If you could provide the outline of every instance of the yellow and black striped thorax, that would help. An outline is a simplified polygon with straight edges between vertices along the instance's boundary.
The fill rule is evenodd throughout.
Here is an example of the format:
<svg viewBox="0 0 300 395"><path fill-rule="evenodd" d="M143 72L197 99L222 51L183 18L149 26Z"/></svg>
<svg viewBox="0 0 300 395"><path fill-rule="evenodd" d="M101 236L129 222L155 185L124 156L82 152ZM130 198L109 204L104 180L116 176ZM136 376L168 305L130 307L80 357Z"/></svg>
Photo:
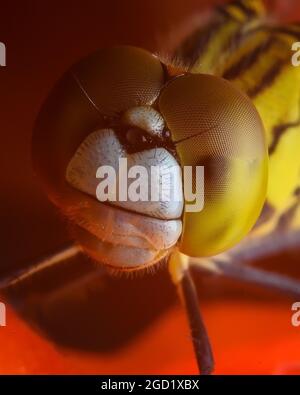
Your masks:
<svg viewBox="0 0 300 395"><path fill-rule="evenodd" d="M230 81L248 95L255 105L263 121L267 136L269 151L269 175L267 199L263 212L256 226L256 231L264 233L272 231L278 226L300 227L300 210L298 210L300 177L300 67L293 66L291 60L293 53L291 49L293 43L300 40L300 24L281 25L268 20L263 2L259 0L236 0L221 6L217 7L201 27L178 48L175 57L181 60L192 73L207 73L220 76Z"/></svg>

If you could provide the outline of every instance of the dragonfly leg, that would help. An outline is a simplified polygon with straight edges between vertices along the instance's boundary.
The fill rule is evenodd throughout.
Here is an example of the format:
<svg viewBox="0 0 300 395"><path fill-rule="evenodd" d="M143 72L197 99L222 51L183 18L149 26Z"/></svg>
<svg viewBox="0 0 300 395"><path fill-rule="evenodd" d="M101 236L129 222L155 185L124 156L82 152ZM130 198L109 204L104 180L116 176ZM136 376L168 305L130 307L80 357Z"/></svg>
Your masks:
<svg viewBox="0 0 300 395"><path fill-rule="evenodd" d="M48 268L58 265L67 260L75 256L81 252L81 247L75 244L71 244L62 249L55 253L42 259L26 268L21 269L6 277L0 279L0 291L8 288L19 283Z"/></svg>
<svg viewBox="0 0 300 395"><path fill-rule="evenodd" d="M214 360L210 341L207 332L199 307L197 292L190 272L187 258L178 252L176 251L170 256L169 267L172 279L177 288L186 312L192 338L194 350L198 366L199 372L202 375L207 375L211 374L214 368Z"/></svg>
<svg viewBox="0 0 300 395"><path fill-rule="evenodd" d="M232 262L231 257L224 255L224 257L203 259L197 258L189 258L189 264L194 269L203 272L208 272L241 281L255 284L263 287L268 288L296 297L300 297L300 281L280 274L271 272L245 264L237 264L236 262Z"/></svg>

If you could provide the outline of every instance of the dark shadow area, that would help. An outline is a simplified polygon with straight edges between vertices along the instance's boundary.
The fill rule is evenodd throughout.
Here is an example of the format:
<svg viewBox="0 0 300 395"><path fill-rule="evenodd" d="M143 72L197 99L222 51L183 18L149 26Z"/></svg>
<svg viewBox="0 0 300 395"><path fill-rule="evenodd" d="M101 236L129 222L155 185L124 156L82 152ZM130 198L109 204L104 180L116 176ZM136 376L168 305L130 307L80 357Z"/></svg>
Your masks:
<svg viewBox="0 0 300 395"><path fill-rule="evenodd" d="M153 274L111 276L84 256L80 256L72 261L40 274L11 290L7 293L10 301L22 317L38 330L58 344L72 348L97 352L111 352L123 346L148 327L166 311L171 306L178 302L176 291L170 280L168 272L165 266ZM234 299L278 302L284 298L293 298L270 290L209 274L202 275L194 273L195 281L199 292L200 304L208 300L215 300ZM255 262L255 266L299 278L300 273L299 264L299 252L295 250L281 253L275 257L271 257L261 262Z"/></svg>

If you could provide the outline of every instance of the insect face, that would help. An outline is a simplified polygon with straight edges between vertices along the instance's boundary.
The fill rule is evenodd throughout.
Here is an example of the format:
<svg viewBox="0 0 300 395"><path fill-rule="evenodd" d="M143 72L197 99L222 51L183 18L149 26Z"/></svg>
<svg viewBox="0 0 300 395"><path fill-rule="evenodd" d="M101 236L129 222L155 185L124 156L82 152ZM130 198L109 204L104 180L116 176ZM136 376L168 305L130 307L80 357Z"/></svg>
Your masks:
<svg viewBox="0 0 300 395"><path fill-rule="evenodd" d="M162 259L177 245L185 254L197 256L212 255L230 247L246 234L255 221L263 204L266 186L267 158L263 128L259 117L251 101L224 80L212 76L187 74L171 80L160 60L145 51L130 47L118 47L100 51L74 66L56 86L44 106L38 119L33 138L33 155L36 168L51 199L71 221L74 235L86 252L96 260L120 270L134 270L152 265ZM168 178L173 197L169 201L145 199L124 199L120 191L105 202L99 201L107 191L98 189L97 169L108 166L116 171L117 177L112 184L120 184L120 159L126 159L129 171L135 166L148 170L157 167L164 169L164 174L158 174L149 180L148 191L166 185L163 176ZM204 166L205 178L205 208L199 213L187 213L184 207L181 169L185 166ZM107 182L108 190L112 183ZM196 183L192 176L191 183Z"/></svg>

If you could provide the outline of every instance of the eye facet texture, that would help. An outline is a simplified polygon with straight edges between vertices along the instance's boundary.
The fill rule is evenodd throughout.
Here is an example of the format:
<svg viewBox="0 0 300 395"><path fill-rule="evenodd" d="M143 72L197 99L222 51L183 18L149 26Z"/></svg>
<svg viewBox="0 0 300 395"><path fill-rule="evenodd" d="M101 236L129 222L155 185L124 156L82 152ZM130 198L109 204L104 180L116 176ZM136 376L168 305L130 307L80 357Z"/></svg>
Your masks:
<svg viewBox="0 0 300 395"><path fill-rule="evenodd" d="M72 67L55 86L42 108L37 121L33 136L33 158L35 167L53 200L67 192L68 187L65 181L65 175L66 167L79 146L86 137L95 130L107 127L107 118L116 117L132 107L150 105L156 100L164 83L164 73L163 66L157 58L145 50L133 47L115 47L101 50L89 56Z"/></svg>
<svg viewBox="0 0 300 395"><path fill-rule="evenodd" d="M267 151L263 126L259 116L252 102L227 81L211 75L191 74L175 78L164 88L159 99L159 107L171 132L182 166L204 166L204 210L194 213L185 211L184 218L184 228L180 247L181 251L191 256L207 256L214 255L227 249L239 241L251 228L255 222L261 210L265 197L267 182ZM185 180L185 187L189 182L195 187L195 176L190 180Z"/></svg>
<svg viewBox="0 0 300 395"><path fill-rule="evenodd" d="M117 115L132 107L144 105L151 105L158 96L164 80L164 72L161 64L159 60L148 52L139 48L123 46L125 47L115 47L99 51L82 62L73 69L75 75L82 88L88 93L89 97L95 104L101 113L106 116L112 116Z"/></svg>
<svg viewBox="0 0 300 395"><path fill-rule="evenodd" d="M125 135L129 128L125 121L133 121L126 111L135 108L147 108L153 104L160 92L165 78L163 66L156 57L141 49L130 47L117 47L99 51L73 66L56 85L45 102L38 117L33 135L32 146L34 166L50 198L71 222L73 234L87 253L98 261L124 270L148 266L155 263L165 256L181 235L181 218L173 220L160 219L145 215L145 210L140 213L123 210L102 203L85 191L69 183L67 179L67 168L78 149L96 130L104 135L107 128ZM91 179L97 181L95 167L103 163L94 162L94 156L88 155L80 163L85 169L91 160L93 174L89 174L90 178L80 179L81 184L88 185ZM126 157L128 153L121 149L109 160L114 163L122 155ZM109 147L105 146L100 149L110 155ZM99 148L95 143L92 152ZM85 178L85 174L80 173L79 177ZM142 121L137 119L137 124Z"/></svg>

